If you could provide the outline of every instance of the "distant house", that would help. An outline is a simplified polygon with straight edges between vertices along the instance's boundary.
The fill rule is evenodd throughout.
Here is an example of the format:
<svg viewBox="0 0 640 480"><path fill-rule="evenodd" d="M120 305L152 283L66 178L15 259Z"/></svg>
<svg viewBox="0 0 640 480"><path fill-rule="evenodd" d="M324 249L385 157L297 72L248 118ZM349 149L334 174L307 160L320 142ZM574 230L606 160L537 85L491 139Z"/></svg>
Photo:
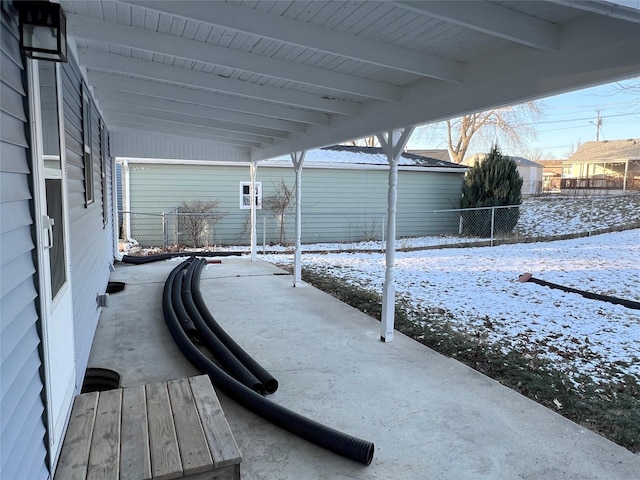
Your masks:
<svg viewBox="0 0 640 480"><path fill-rule="evenodd" d="M562 174L564 160L540 160L537 162L543 166L543 192L559 192Z"/></svg>
<svg viewBox="0 0 640 480"><path fill-rule="evenodd" d="M523 196L529 196L541 194L543 190L543 174L544 168L542 165L522 157L509 157L517 164L517 169L523 179L523 184L521 192ZM478 161L482 161L486 158L487 154L477 154L466 158L463 162L465 165L472 166Z"/></svg>
<svg viewBox="0 0 640 480"><path fill-rule="evenodd" d="M570 157L564 162L563 167L561 186L563 192L577 191L597 193L617 193L625 191L640 191L640 139L627 139L629 140L599 141L586 142Z"/></svg>
<svg viewBox="0 0 640 480"><path fill-rule="evenodd" d="M143 247L184 242L176 218L181 203L200 200L218 202L218 210L223 216L211 229L208 241L212 244L247 244L250 224L249 165L237 162L167 161L151 159L120 159L122 171L122 204L128 212L123 215L125 235L137 240ZM303 165L302 180L302 243L378 240L383 238L387 211L388 167L386 156L379 147L332 146L307 152ZM397 236L401 237L458 233L458 220L444 221L434 218L432 211L458 208L462 183L467 167L436 159L404 152L400 159L398 173ZM258 242L280 243L282 234L286 243L294 240L293 198L284 219L284 225L269 207L283 192L283 186L293 193L295 178L290 157L281 157L260 163L256 175L256 191Z"/></svg>

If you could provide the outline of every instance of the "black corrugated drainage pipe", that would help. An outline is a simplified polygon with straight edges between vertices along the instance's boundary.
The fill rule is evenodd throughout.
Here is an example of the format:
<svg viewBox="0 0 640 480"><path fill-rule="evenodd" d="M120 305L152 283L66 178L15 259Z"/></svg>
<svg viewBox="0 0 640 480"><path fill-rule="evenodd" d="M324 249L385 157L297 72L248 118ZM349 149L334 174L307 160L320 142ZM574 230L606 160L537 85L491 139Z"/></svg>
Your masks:
<svg viewBox="0 0 640 480"><path fill-rule="evenodd" d="M640 302L620 298L612 296L596 294L591 292L581 290L572 288L546 281L535 278L528 272L520 275L519 280L522 283L530 282L571 293L575 293L589 299L598 300L614 304L622 305L628 308L640 310Z"/></svg>
<svg viewBox="0 0 640 480"><path fill-rule="evenodd" d="M181 294L182 303L186 311L186 315L190 318L198 332L199 338L210 351L226 371L234 378L242 383L242 384L263 395L265 394L265 390L261 382L236 358L209 328L202 318L193 300L191 293L191 284L195 267L199 264L201 259L194 259L190 264L184 279L176 278L176 281L179 285L175 287ZM179 273L177 277L182 276Z"/></svg>
<svg viewBox="0 0 640 480"><path fill-rule="evenodd" d="M175 289L171 291L172 297L172 302L174 302L176 309L180 309L176 313L182 329L188 336L190 340L199 339L199 333L196 328L195 325L184 309L182 302L177 302L176 298L180 297L180 289ZM180 286L185 274L182 270L177 271L175 281ZM191 263L192 259L182 263L186 266Z"/></svg>
<svg viewBox="0 0 640 480"><path fill-rule="evenodd" d="M214 334L241 363L263 384L266 394L272 394L278 389L278 381L265 369L233 340L212 316L202 296L200 288L200 278L202 269L206 262L204 259L196 262L191 282L191 295L199 313L206 324Z"/></svg>
<svg viewBox="0 0 640 480"><path fill-rule="evenodd" d="M218 257L241 256L243 252L175 252L171 253L166 253L144 256L138 256L124 255L121 262L135 264L143 264L175 258L184 257Z"/></svg>
<svg viewBox="0 0 640 480"><path fill-rule="evenodd" d="M200 371L209 375L214 385L231 398L246 408L278 426L332 452L365 465L369 465L373 458L375 446L372 442L360 439L338 431L302 416L268 400L231 377L214 363L191 342L182 328L176 312L185 310L178 305L182 302L180 296L172 295L172 291L176 288L178 275L190 261L186 261L175 268L170 274L164 286L162 303L165 320L172 336L183 353Z"/></svg>

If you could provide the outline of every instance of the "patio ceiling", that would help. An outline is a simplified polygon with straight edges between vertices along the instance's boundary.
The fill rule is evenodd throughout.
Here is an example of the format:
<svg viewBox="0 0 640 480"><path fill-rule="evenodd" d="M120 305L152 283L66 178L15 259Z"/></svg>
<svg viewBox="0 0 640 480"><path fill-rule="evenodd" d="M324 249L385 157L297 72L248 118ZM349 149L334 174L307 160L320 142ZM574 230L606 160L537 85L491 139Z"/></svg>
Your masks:
<svg viewBox="0 0 640 480"><path fill-rule="evenodd" d="M67 15L69 41L111 133L113 156L154 156L232 160L261 160L296 151L315 148L404 126L427 123L463 114L640 75L640 10L598 1L293 1L162 1L60 0Z"/></svg>

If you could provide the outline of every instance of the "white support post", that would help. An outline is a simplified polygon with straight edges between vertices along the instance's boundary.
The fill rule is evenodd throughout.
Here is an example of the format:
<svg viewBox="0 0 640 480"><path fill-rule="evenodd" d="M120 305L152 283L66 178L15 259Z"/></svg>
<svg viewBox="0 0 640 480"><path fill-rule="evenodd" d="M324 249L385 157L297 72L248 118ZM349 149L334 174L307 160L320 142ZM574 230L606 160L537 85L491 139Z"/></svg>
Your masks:
<svg viewBox="0 0 640 480"><path fill-rule="evenodd" d="M256 220L256 210L257 206L255 201L256 197L255 182L257 167L257 162L250 162L250 187L249 191L250 197L250 243L251 261L256 261L257 243Z"/></svg>
<svg viewBox="0 0 640 480"><path fill-rule="evenodd" d="M293 286L296 287L302 285L301 274L302 263L301 256L301 215L301 199L302 189L301 185L302 165L307 151L299 151L291 154L291 156L295 171L296 213L295 240L294 263L294 281Z"/></svg>
<svg viewBox="0 0 640 480"><path fill-rule="evenodd" d="M128 161L124 160L122 164L122 168L121 172L122 178L122 205L123 213L124 235L123 241L127 242L131 239L130 196L130 175Z"/></svg>
<svg viewBox="0 0 640 480"><path fill-rule="evenodd" d="M381 334L380 341L387 342L393 341L394 329L395 291L394 271L396 228L396 209L397 201L398 161L415 127L406 127L408 128L394 130L387 132L386 139L384 134L378 134L377 137L386 155L390 167L388 185L388 211L386 244L385 248L386 256L386 262L385 279L383 287Z"/></svg>

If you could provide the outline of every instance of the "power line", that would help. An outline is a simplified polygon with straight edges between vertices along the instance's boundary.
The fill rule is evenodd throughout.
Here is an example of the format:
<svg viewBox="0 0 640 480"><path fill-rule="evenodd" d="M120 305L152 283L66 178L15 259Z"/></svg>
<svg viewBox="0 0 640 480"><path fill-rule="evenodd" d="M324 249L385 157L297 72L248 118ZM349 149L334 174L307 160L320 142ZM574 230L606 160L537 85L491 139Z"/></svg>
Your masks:
<svg viewBox="0 0 640 480"><path fill-rule="evenodd" d="M521 124L523 125L532 125L549 124L564 123L576 121L589 121L593 119L592 115L591 117L585 117L569 119L557 120L541 121L526 123ZM623 114L617 114L600 116L601 119L608 118L614 118L621 117L634 116L634 113L625 113Z"/></svg>

